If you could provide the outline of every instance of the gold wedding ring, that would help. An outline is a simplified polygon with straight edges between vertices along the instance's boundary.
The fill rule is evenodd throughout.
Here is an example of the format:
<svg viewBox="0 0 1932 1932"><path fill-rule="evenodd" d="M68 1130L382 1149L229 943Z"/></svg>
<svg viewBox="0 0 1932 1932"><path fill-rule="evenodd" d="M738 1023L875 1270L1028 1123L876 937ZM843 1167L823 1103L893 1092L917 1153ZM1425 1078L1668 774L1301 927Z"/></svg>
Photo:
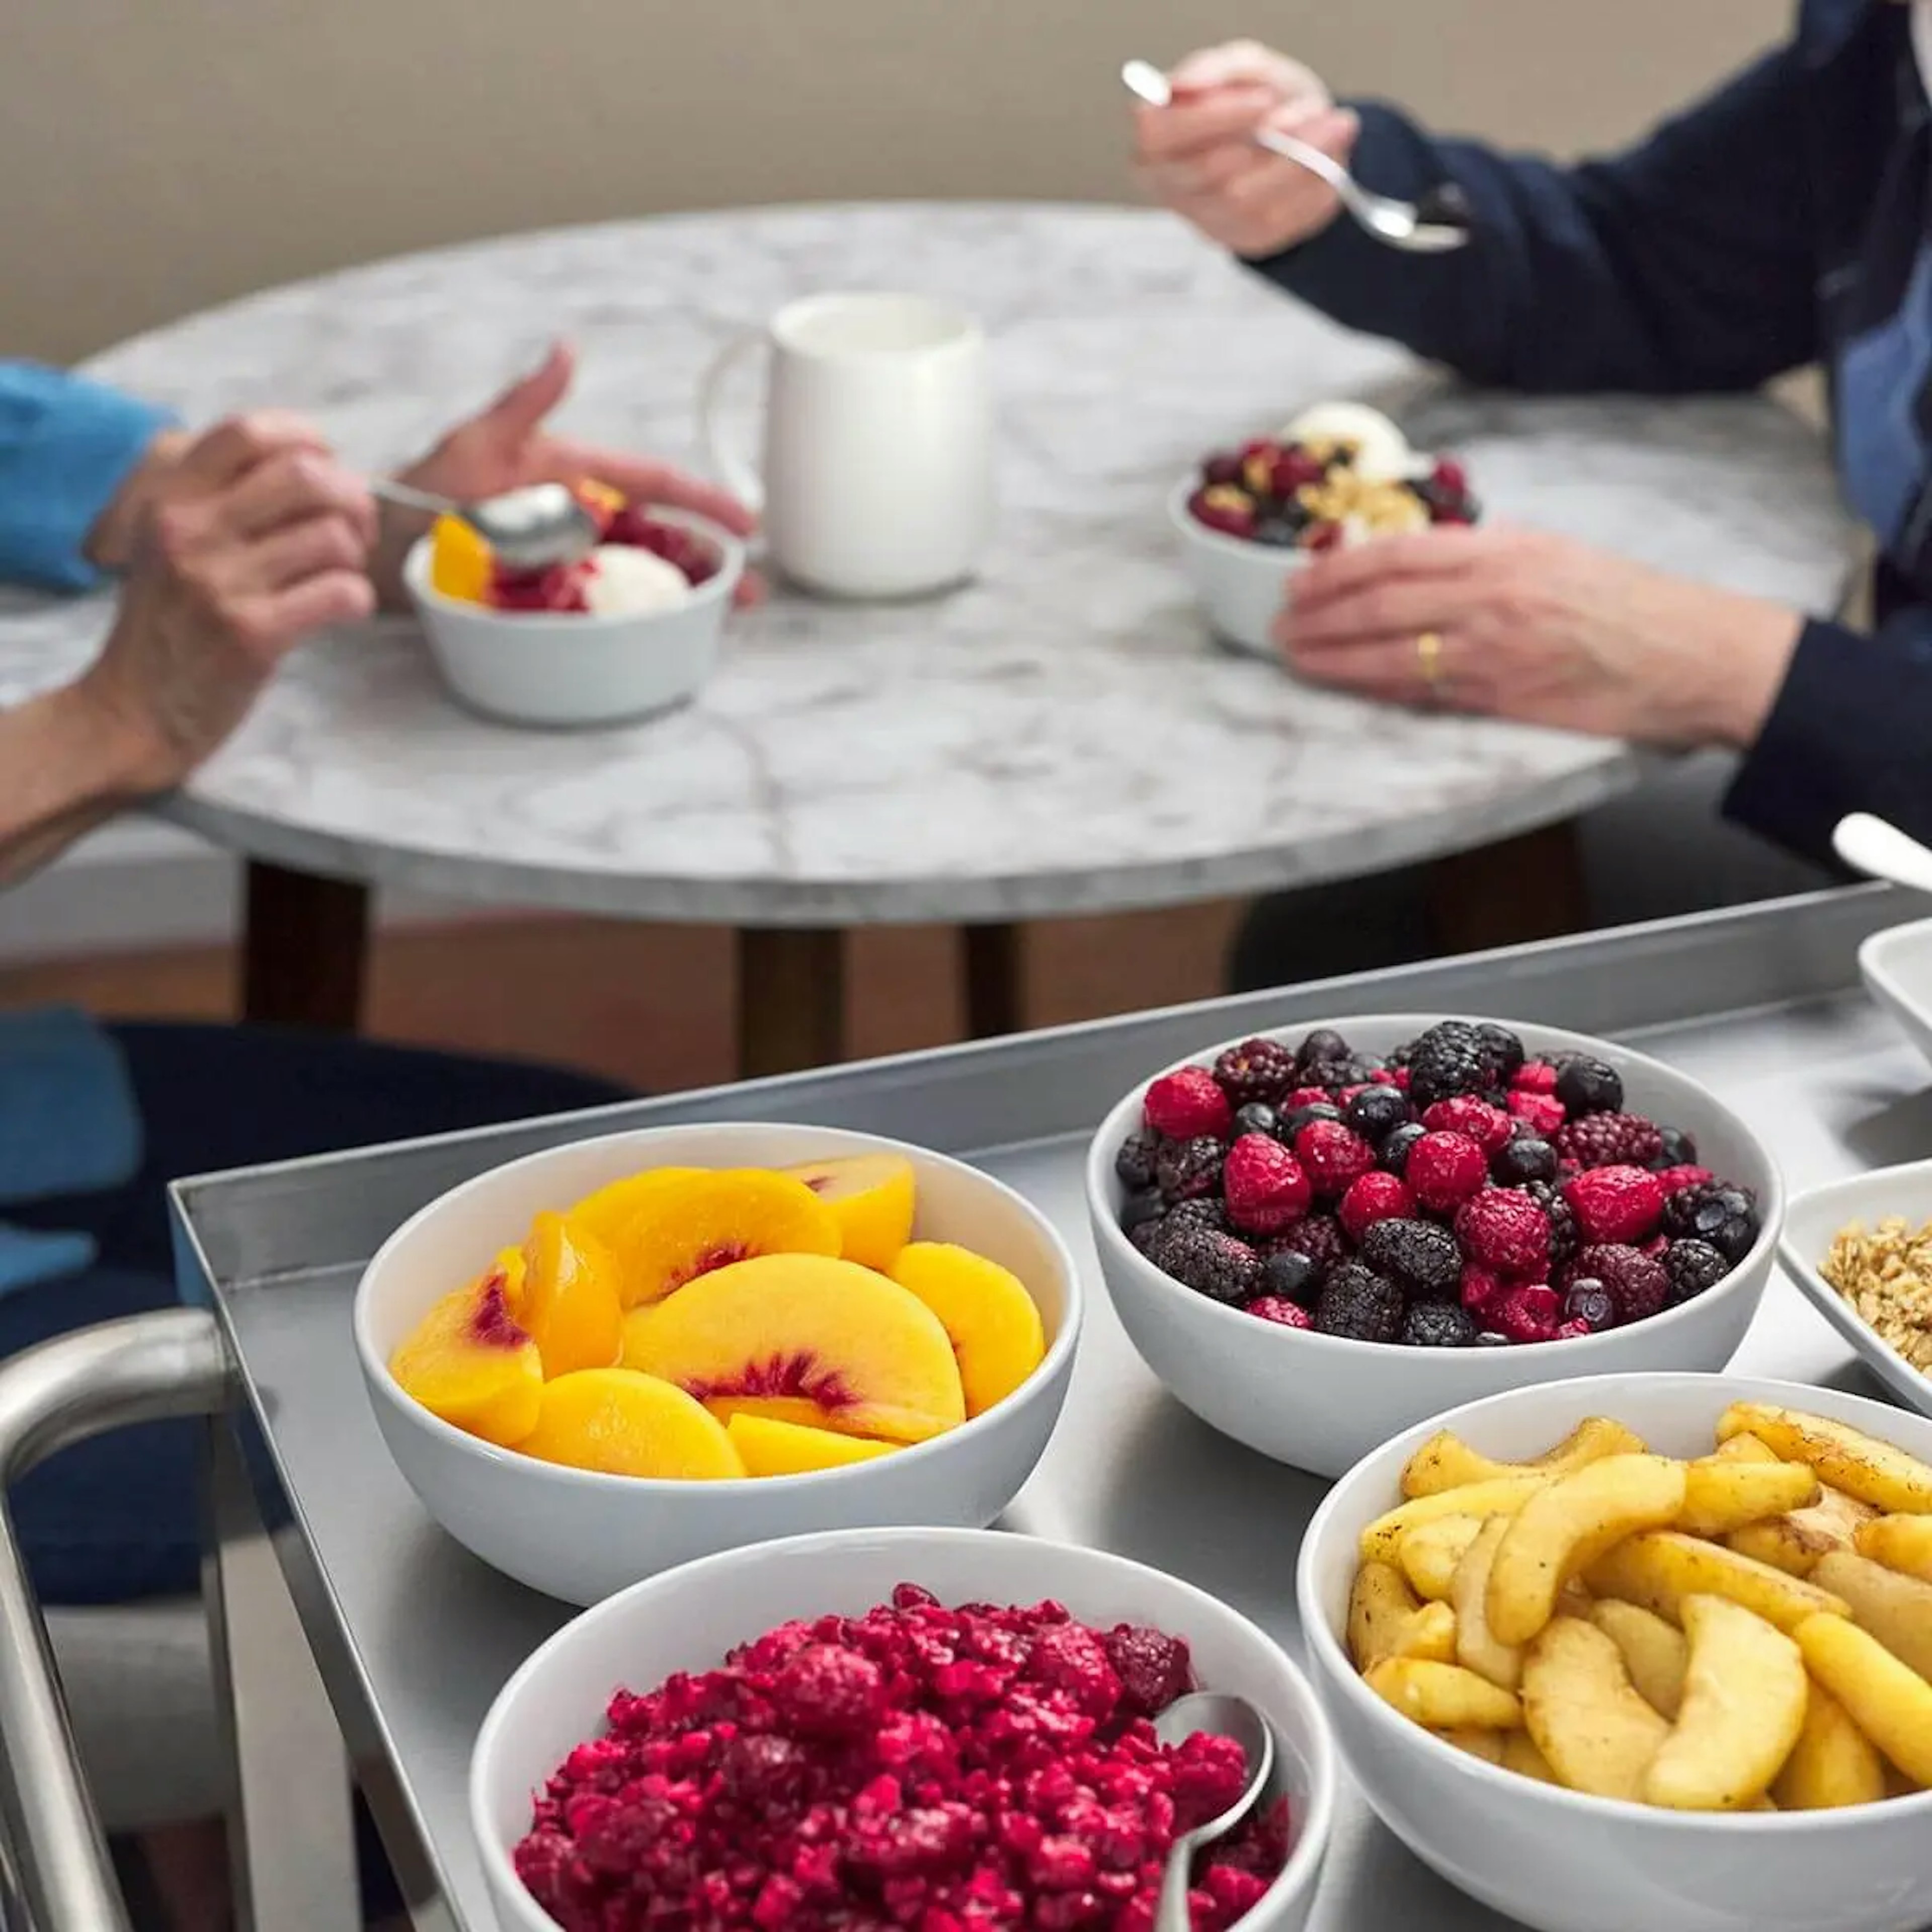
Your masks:
<svg viewBox="0 0 1932 1932"><path fill-rule="evenodd" d="M1419 634L1415 642L1419 673L1431 698L1441 695L1444 684L1442 660L1444 642L1439 633L1427 630Z"/></svg>

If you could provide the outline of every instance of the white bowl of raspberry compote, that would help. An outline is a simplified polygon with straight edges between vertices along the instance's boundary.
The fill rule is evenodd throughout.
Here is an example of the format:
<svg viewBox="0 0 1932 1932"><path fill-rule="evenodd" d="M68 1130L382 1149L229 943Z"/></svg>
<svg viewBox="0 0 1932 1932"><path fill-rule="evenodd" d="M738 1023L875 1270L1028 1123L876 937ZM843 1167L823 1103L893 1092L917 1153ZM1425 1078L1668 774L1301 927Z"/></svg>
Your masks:
<svg viewBox="0 0 1932 1932"><path fill-rule="evenodd" d="M1197 1735L1174 1748L1156 1744L1148 1717L1194 1687L1242 1694L1272 1726L1276 1769L1254 1814L1196 1860L1192 1902L1196 1932L1300 1932L1311 1912L1336 1804L1336 1756L1326 1721L1302 1672L1263 1630L1202 1590L1120 1556L1011 1533L909 1528L802 1536L698 1561L625 1592L574 1620L536 1652L498 1695L472 1757L470 1805L488 1884L503 1932L625 1932L663 1923L809 1932L838 1927L1081 1926L1091 1932L1145 1932L1176 1815L1195 1822L1245 1782L1240 1745Z"/></svg>

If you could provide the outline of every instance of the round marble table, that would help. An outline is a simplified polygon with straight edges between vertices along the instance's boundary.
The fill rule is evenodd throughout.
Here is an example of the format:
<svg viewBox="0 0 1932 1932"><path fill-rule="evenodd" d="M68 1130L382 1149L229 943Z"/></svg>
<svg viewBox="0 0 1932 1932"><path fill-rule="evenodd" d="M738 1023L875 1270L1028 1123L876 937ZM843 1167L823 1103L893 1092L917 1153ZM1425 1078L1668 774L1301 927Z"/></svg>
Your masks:
<svg viewBox="0 0 1932 1932"><path fill-rule="evenodd" d="M1481 721L1411 715L1310 690L1209 640L1178 566L1162 499L1199 452L1270 426L1318 397L1360 394L1392 407L1420 440L1463 452L1492 514L1564 530L1661 566L1823 610L1840 593L1846 534L1822 452L1796 419L1761 400L1535 401L1455 394L1394 350L1346 334L1263 287L1167 218L1150 212L1039 206L875 205L705 214L527 236L381 263L262 294L122 345L89 370L178 406L192 421L272 400L313 412L358 464L401 460L561 330L580 345L584 372L562 419L586 434L675 454L690 450L695 380L722 344L802 291L895 286L943 293L974 308L990 328L1000 409L1000 527L981 578L943 601L859 608L783 596L736 624L722 672L691 709L644 726L588 734L517 733L476 720L448 700L406 621L322 639L296 657L240 734L164 811L253 860L251 1006L289 1017L350 1018L358 986L364 886L391 882L472 898L659 920L727 922L745 932L746 1058L761 1066L836 1054L836 931L861 922L947 921L982 929L973 979L980 1025L1010 1024L1010 925L1031 916L1161 904L1295 884L1481 847L1561 823L1636 780L1641 762L1617 743ZM99 602L32 609L0 622L0 689L22 690L78 665L96 646L104 614Z"/></svg>

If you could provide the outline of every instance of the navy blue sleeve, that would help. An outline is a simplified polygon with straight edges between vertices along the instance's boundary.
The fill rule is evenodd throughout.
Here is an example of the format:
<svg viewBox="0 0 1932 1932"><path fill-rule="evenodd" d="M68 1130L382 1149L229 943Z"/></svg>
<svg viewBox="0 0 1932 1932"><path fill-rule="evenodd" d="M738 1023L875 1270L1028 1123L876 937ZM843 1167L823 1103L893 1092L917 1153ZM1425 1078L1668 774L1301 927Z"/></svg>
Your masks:
<svg viewBox="0 0 1932 1932"><path fill-rule="evenodd" d="M1461 186L1475 212L1475 237L1462 250L1435 256L1405 255L1370 239L1344 216L1299 247L1250 266L1343 324L1394 340L1480 384L1533 392L1674 392L1748 389L1814 359L1819 346L1802 119L1803 72L1797 52L1787 47L1766 57L1622 157L1565 167L1538 158L1505 156L1474 142L1432 138L1389 107L1366 104L1353 166L1366 186L1407 198L1446 179Z"/></svg>
<svg viewBox="0 0 1932 1932"><path fill-rule="evenodd" d="M1829 836L1840 818L1855 810L1882 815L1922 841L1932 842L1932 610L1917 608L1901 613L1870 636L1822 620L1807 624L1769 718L1742 763L1723 805L1726 815L1796 852L1834 866Z"/></svg>

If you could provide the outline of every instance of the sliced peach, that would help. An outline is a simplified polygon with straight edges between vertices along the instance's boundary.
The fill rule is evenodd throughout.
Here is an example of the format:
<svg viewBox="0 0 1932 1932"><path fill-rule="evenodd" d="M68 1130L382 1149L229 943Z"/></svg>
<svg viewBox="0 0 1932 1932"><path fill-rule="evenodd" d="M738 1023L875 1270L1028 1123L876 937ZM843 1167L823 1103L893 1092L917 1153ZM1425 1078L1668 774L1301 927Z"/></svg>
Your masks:
<svg viewBox="0 0 1932 1932"><path fill-rule="evenodd" d="M567 1219L608 1248L614 1248L640 1208L659 1190L707 1172L698 1168L668 1167L644 1171L610 1184L576 1202L567 1211Z"/></svg>
<svg viewBox="0 0 1932 1932"><path fill-rule="evenodd" d="M911 1238L916 1203L916 1176L911 1162L896 1155L864 1155L828 1159L782 1170L806 1185L832 1211L841 1230L842 1257L882 1271L890 1270L892 1259Z"/></svg>
<svg viewBox="0 0 1932 1932"><path fill-rule="evenodd" d="M453 515L439 516L432 530L430 580L434 590L456 602L485 604L494 568L492 554L487 542L469 524Z"/></svg>
<svg viewBox="0 0 1932 1932"><path fill-rule="evenodd" d="M390 1371L406 1393L446 1422L500 1445L514 1446L536 1426L543 1384L542 1364L537 1347L511 1312L504 1273L494 1268L479 1282L442 1297L391 1357Z"/></svg>
<svg viewBox="0 0 1932 1932"><path fill-rule="evenodd" d="M583 478L572 486L572 492L596 519L600 535L607 531L617 514L626 507L627 500L621 491L595 478Z"/></svg>
<svg viewBox="0 0 1932 1932"><path fill-rule="evenodd" d="M698 1402L669 1382L620 1367L578 1370L543 1385L538 1419L532 1432L518 1445L524 1454L545 1461L603 1473L659 1479L712 1480L742 1477L746 1469L723 1426Z"/></svg>
<svg viewBox="0 0 1932 1932"><path fill-rule="evenodd" d="M741 1411L731 1414L726 1430L750 1476L767 1477L809 1472L868 1461L891 1453L896 1444L841 1434L821 1427L800 1424Z"/></svg>
<svg viewBox="0 0 1932 1932"><path fill-rule="evenodd" d="M969 1416L977 1415L1012 1392L1039 1366L1046 1351L1043 1325L1037 1306L1018 1277L1001 1266L962 1246L922 1241L906 1246L889 1270L892 1278L932 1310L945 1327L956 1353Z"/></svg>
<svg viewBox="0 0 1932 1932"><path fill-rule="evenodd" d="M766 1254L704 1274L668 1298L626 1317L622 1358L625 1365L674 1382L726 1418L744 1413L900 1442L923 1440L964 1420L964 1392L950 1341L940 1321L916 1298L878 1273L828 1255Z"/></svg>
<svg viewBox="0 0 1932 1932"><path fill-rule="evenodd" d="M634 1210L611 1245L619 1268L620 1297L627 1309L656 1303L705 1274L755 1257L794 1253L836 1258L840 1252L839 1227L830 1210L796 1178L764 1170L742 1169L694 1174L640 1192Z"/></svg>
<svg viewBox="0 0 1932 1932"><path fill-rule="evenodd" d="M546 1379L584 1370L610 1367L616 1363L621 1348L622 1311L619 1300L616 1264L592 1237L557 1213L545 1211L537 1215L523 1252L524 1264L520 1318L538 1346Z"/></svg>

